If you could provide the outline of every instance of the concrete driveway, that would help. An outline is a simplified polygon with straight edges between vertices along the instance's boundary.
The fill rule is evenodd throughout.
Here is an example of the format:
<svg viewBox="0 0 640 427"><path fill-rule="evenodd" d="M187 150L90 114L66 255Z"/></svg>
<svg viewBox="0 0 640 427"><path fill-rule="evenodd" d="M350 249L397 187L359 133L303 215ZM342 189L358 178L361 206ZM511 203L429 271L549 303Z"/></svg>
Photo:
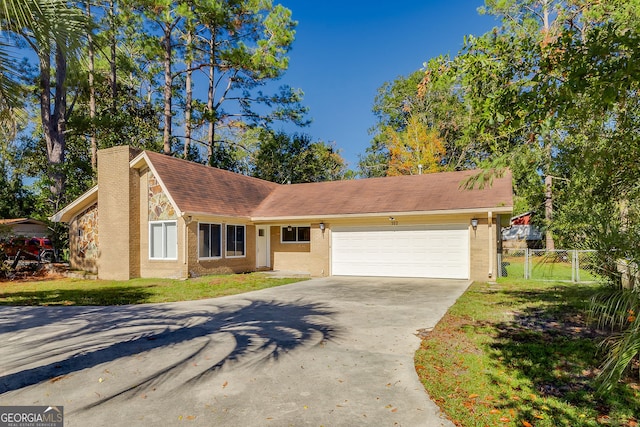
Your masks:
<svg viewBox="0 0 640 427"><path fill-rule="evenodd" d="M0 307L0 405L64 405L65 426L134 426L143 425L244 426L451 426L422 388L414 369L413 356L421 341L414 335L419 328L432 328L470 283L465 281L413 279L332 277L308 281L231 297L188 302L112 307Z"/></svg>

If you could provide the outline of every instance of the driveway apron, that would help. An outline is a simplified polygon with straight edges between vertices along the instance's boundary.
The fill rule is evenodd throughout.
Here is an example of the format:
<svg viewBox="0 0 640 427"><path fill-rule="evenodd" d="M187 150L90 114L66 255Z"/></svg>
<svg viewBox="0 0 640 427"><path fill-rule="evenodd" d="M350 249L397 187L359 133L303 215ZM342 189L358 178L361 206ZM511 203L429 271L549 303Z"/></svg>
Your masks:
<svg viewBox="0 0 640 427"><path fill-rule="evenodd" d="M415 334L419 329L432 328L469 285L469 281L348 277L332 277L306 281L230 297L174 303L108 307L0 307L0 406L21 405L64 406L65 426L144 426L148 425L237 426L452 426L425 392L414 370L413 356L421 341Z"/></svg>

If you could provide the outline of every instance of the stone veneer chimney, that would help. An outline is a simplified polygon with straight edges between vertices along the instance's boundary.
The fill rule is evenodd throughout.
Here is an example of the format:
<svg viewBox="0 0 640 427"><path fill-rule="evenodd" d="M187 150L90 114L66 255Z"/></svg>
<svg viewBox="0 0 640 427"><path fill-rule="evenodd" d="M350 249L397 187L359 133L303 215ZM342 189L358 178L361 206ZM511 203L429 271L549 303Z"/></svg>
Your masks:
<svg viewBox="0 0 640 427"><path fill-rule="evenodd" d="M110 280L126 280L139 275L139 237L140 233L139 216L139 180L137 171L130 168L130 160L140 152L128 146L118 146L98 151L98 220L99 240L97 265L98 265L98 278Z"/></svg>

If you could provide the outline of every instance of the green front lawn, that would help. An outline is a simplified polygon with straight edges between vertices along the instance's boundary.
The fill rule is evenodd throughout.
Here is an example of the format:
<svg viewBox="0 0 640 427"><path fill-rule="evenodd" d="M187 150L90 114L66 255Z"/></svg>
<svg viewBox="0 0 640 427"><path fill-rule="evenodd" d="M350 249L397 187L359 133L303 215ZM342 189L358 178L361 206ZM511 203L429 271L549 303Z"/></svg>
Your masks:
<svg viewBox="0 0 640 427"><path fill-rule="evenodd" d="M572 281L572 268L570 262L553 262L543 258L537 258L533 260L530 279L539 280ZM525 264L522 258L511 257L507 258L502 259L504 263L503 274L506 273L506 277L512 279L522 279L525 275ZM578 273L579 275L578 280L584 282L593 281L597 281L601 278L592 271L585 268L580 268Z"/></svg>
<svg viewBox="0 0 640 427"><path fill-rule="evenodd" d="M595 377L602 357L598 345L604 336L588 327L584 314L589 300L599 285L515 280L504 278L497 284L474 283L423 341L415 356L416 370L428 393L456 425L465 427L482 426L637 426L640 415L640 386L637 378L620 384L604 396L595 394Z"/></svg>
<svg viewBox="0 0 640 427"><path fill-rule="evenodd" d="M253 273L249 274L240 274L207 276L185 280L169 279L134 279L127 281L116 281L71 279L13 282L0 282L0 305L44 306L55 305L115 305L153 303L203 299L243 293L305 280L300 278L274 278L262 273Z"/></svg>

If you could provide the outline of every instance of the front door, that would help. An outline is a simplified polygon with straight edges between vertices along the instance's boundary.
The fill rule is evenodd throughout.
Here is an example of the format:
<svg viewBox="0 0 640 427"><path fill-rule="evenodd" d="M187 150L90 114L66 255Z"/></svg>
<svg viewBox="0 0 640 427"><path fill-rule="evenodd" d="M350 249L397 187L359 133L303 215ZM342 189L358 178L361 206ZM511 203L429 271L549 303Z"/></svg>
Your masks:
<svg viewBox="0 0 640 427"><path fill-rule="evenodd" d="M257 251L256 256L257 268L266 268L270 267L269 244L268 246L269 232L269 226L257 226L257 240L256 249Z"/></svg>

